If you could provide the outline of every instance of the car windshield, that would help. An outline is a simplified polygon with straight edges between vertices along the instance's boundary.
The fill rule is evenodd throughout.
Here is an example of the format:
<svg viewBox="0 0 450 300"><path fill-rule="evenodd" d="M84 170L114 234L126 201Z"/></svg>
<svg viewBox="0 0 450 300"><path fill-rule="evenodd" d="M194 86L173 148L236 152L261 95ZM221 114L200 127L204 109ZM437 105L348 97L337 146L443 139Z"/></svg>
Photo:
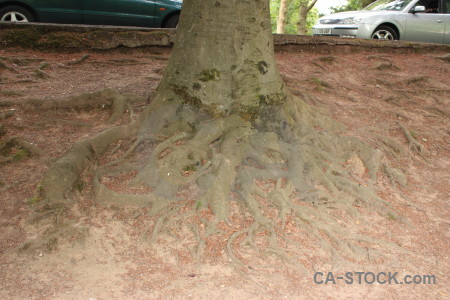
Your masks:
<svg viewBox="0 0 450 300"><path fill-rule="evenodd" d="M379 0L362 9L365 10L385 10L396 11L400 11L402 10L414 0L398 0L394 1L390 0Z"/></svg>

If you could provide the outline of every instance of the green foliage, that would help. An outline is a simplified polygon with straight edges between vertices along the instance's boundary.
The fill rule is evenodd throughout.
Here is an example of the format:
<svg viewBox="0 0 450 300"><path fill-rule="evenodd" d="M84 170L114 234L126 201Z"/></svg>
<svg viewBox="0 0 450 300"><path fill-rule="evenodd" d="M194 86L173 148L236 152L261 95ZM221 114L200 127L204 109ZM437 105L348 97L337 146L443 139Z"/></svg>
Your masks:
<svg viewBox="0 0 450 300"><path fill-rule="evenodd" d="M349 0L347 4L342 6L336 7L332 7L331 10L334 13L346 11L353 11L360 10L370 4L376 1L377 0Z"/></svg>
<svg viewBox="0 0 450 300"><path fill-rule="evenodd" d="M74 189L81 193L85 187L86 184L84 184L86 183L80 180L78 180L74 185Z"/></svg>
<svg viewBox="0 0 450 300"><path fill-rule="evenodd" d="M332 63L336 61L336 58L333 56L323 56L319 58L320 61L326 63Z"/></svg>
<svg viewBox="0 0 450 300"><path fill-rule="evenodd" d="M9 43L17 45L22 47L29 48L33 47L34 44L37 43L40 38L40 35L38 31L34 29L30 29L26 28L24 29L15 29L7 31L3 34L2 41L5 44L9 44Z"/></svg>
<svg viewBox="0 0 450 300"><path fill-rule="evenodd" d="M310 81L316 85L315 89L320 91L324 88L331 88L331 85L328 83L317 77L311 77Z"/></svg>
<svg viewBox="0 0 450 300"><path fill-rule="evenodd" d="M20 149L16 151L13 156L14 161L19 162L20 162L27 158L28 157L28 153L27 151L23 149Z"/></svg>
<svg viewBox="0 0 450 300"><path fill-rule="evenodd" d="M298 23L300 3L303 1L310 1L308 0L288 0L287 9L286 21L285 34L297 34L298 30ZM272 32L276 32L277 22L280 4L280 0L270 0L270 8L271 20ZM313 26L319 17L318 9L312 8L309 12L307 16L307 24L309 35Z"/></svg>
<svg viewBox="0 0 450 300"><path fill-rule="evenodd" d="M201 201L197 201L196 204L196 210L200 209L202 205L202 202Z"/></svg>
<svg viewBox="0 0 450 300"><path fill-rule="evenodd" d="M191 165L187 165L183 167L183 171L188 172L195 172L197 170L197 166L194 164L189 164Z"/></svg>
<svg viewBox="0 0 450 300"><path fill-rule="evenodd" d="M45 196L45 192L43 187L42 185L38 185L36 188L36 194L32 197L27 199L26 202L27 204L32 205L39 202L43 200Z"/></svg>
<svg viewBox="0 0 450 300"><path fill-rule="evenodd" d="M33 197L27 199L26 202L27 204L31 205L36 203L42 200L38 195L34 195Z"/></svg>
<svg viewBox="0 0 450 300"><path fill-rule="evenodd" d="M37 69L34 74L37 78L41 79L45 79L49 77L47 74L39 69Z"/></svg>
<svg viewBox="0 0 450 300"><path fill-rule="evenodd" d="M203 70L201 74L199 76L199 80L206 82L214 80L216 81L220 79L220 72L216 69L212 69L210 70Z"/></svg>
<svg viewBox="0 0 450 300"><path fill-rule="evenodd" d="M308 34L311 35L312 33L312 28L316 22L319 18L320 17L319 14L318 10L316 8L312 8L308 13L307 18L307 22Z"/></svg>
<svg viewBox="0 0 450 300"><path fill-rule="evenodd" d="M311 80L313 82L318 85L322 85L322 82L320 78L316 77L312 77Z"/></svg>
<svg viewBox="0 0 450 300"><path fill-rule="evenodd" d="M191 152L190 152L187 157L189 160L193 160L194 158L194 154Z"/></svg>
<svg viewBox="0 0 450 300"><path fill-rule="evenodd" d="M398 219L398 217L392 213L390 212L388 212L387 216L388 220L393 221L397 221Z"/></svg>

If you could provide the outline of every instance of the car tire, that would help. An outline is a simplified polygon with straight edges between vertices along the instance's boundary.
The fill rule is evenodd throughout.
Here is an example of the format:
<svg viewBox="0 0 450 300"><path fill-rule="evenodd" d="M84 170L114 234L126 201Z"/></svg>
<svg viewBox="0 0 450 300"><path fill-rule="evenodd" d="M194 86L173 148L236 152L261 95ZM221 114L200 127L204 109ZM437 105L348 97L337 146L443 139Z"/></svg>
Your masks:
<svg viewBox="0 0 450 300"><path fill-rule="evenodd" d="M379 26L373 33L371 37L372 39L391 40L398 40L399 38L397 33L392 27L386 26Z"/></svg>
<svg viewBox="0 0 450 300"><path fill-rule="evenodd" d="M177 15L173 15L167 19L167 20L164 24L164 28L176 28L178 24L179 20L179 14L175 14Z"/></svg>
<svg viewBox="0 0 450 300"><path fill-rule="evenodd" d="M1 9L0 10L0 21L11 22L33 22L36 20L35 19L31 12L24 8L19 6L7 6Z"/></svg>

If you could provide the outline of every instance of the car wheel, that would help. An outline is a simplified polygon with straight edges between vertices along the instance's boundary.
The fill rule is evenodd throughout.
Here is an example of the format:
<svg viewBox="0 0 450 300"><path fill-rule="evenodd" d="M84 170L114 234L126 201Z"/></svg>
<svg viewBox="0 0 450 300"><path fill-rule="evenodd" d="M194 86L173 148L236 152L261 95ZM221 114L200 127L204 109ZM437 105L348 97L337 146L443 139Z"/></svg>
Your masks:
<svg viewBox="0 0 450 300"><path fill-rule="evenodd" d="M164 28L176 28L178 24L179 20L179 16L178 14L170 17L169 18L165 23L164 26Z"/></svg>
<svg viewBox="0 0 450 300"><path fill-rule="evenodd" d="M35 21L35 20L32 14L27 10L21 7L17 6L7 6L1 9L0 10L0 21L11 22L31 22Z"/></svg>
<svg viewBox="0 0 450 300"><path fill-rule="evenodd" d="M374 32L372 35L372 39L392 40L398 40L398 36L395 30L392 28L388 26L379 26Z"/></svg>

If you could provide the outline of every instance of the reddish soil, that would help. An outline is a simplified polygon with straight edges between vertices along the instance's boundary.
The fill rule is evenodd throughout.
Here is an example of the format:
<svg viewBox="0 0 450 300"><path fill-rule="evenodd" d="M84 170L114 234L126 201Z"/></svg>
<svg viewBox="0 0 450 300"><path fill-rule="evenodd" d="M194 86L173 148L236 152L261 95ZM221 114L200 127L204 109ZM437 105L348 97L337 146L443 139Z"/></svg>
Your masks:
<svg viewBox="0 0 450 300"><path fill-rule="evenodd" d="M403 187L391 185L385 178L378 181L378 194L398 211L402 218L386 217L361 207L362 221L348 218L345 222L349 230L394 242L406 250L406 254L387 252L384 257L367 263L346 263L334 266L319 250L316 257L295 257L306 266L306 270L292 268L274 260L264 260L260 257L242 257L251 268L240 273L223 258L223 240L218 239L207 245L207 260L199 262L192 258L183 239L169 242L160 241L154 246L140 239L152 223L145 209L102 207L94 202L86 175L86 186L71 212L75 228L89 228L89 233L74 232L84 238L76 238L73 231L68 232L55 249L48 245L50 251L22 254L15 250L26 241L37 237L43 231L31 219L34 207L30 202L43 175L48 168L49 159L57 159L75 142L99 132L108 127L109 110L100 107L87 111L56 111L38 112L19 105L23 101L31 99L59 99L109 88L146 97L155 90L170 53L168 48L61 53L14 49L0 50L0 86L1 142L12 136L19 136L39 148L43 154L41 158L20 156L20 148L1 155L15 156L15 160L0 164L0 299L214 299L304 299L317 298L362 299L448 299L450 232L450 66L447 52L409 53L402 49L373 53L371 49L334 46L318 49L287 46L279 47L276 54L279 68L287 84L294 93L309 103L320 107L348 128L348 134L364 139L373 147L385 152L391 164L407 173L408 183ZM314 284L314 272L335 272L335 276L357 271L372 272L399 272L399 281L406 275L436 275L436 284L347 284L341 279L335 284ZM400 125L407 129L415 140L424 147L420 154L410 146ZM110 188L121 183L113 180L106 183ZM90 54L86 60L75 64L84 54ZM358 163L348 162L358 174ZM142 111L143 104L134 107L137 112ZM196 192L187 190L186 199ZM126 122L128 117L124 116L120 122Z"/></svg>

